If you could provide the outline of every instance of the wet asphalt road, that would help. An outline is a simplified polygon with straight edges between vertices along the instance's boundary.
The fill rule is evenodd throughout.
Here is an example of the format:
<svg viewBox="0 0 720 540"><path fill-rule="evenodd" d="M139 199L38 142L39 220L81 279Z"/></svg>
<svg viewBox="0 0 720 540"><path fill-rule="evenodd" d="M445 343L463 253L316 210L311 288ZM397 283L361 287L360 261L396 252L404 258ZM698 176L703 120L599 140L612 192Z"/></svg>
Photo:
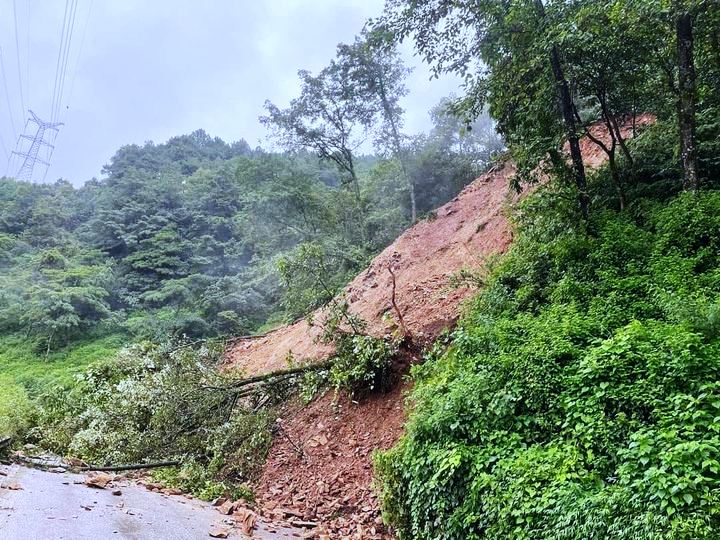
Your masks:
<svg viewBox="0 0 720 540"><path fill-rule="evenodd" d="M82 484L83 476L66 473L59 474L16 466L0 467L7 475L0 478L0 495L0 540L189 540L208 539L210 530L216 525L222 525L223 516L206 503L181 497L154 493L134 484L116 483L116 487L105 489L93 489ZM286 534L270 534L261 530L252 536L259 539L288 538ZM246 538L238 532L232 532L230 539ZM22 490L6 489L9 484L18 484ZM121 489L122 495L114 496L111 491Z"/></svg>

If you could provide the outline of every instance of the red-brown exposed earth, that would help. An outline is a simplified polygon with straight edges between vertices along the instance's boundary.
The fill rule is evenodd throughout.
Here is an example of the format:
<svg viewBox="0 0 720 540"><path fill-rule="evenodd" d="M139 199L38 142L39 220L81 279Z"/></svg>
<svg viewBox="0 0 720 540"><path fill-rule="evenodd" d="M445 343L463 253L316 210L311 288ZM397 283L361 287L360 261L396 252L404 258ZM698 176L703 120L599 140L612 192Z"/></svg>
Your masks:
<svg viewBox="0 0 720 540"><path fill-rule="evenodd" d="M262 476L256 486L260 510L268 517L305 527L305 538L390 538L380 519L378 502L372 488L372 451L391 447L401 434L404 417L403 393L409 385L404 383L388 393L357 402L340 397L336 404L330 393L304 407L296 403L286 406ZM392 305L392 268L396 281L396 302L415 345L430 344L443 330L453 327L460 315L464 301L475 292L469 286L453 286L453 278L462 270L481 271L488 259L507 250L513 238L509 214L518 196L509 186L516 169L510 161L499 163L469 185L454 199L441 207L430 217L412 226L373 260L369 267L355 278L344 290L351 311L366 320L368 333L380 337L396 331L399 323ZM247 377L286 368L288 353L297 362L321 361L332 354L332 348L316 342L321 329L302 320L257 337L238 339L226 352L226 367L240 369ZM604 163L606 154L596 145L585 138L581 143L586 165L594 169ZM607 143L608 135L601 125L592 127L593 135ZM653 117L641 116L635 119L638 126L652 123ZM627 138L632 135L631 123L620 129ZM311 318L318 323L324 312L318 311ZM403 361L417 361L408 352Z"/></svg>

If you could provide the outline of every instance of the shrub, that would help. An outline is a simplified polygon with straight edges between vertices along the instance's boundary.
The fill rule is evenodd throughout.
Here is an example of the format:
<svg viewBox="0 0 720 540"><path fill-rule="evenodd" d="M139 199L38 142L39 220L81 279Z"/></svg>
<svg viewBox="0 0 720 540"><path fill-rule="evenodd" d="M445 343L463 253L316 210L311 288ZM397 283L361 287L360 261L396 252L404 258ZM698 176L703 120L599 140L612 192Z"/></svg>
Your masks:
<svg viewBox="0 0 720 540"><path fill-rule="evenodd" d="M336 349L332 366L329 371L328 377L330 384L337 390L346 390L353 396L372 392L385 390L391 385L392 373L392 361L397 353L397 346L393 343L366 335L358 335L346 334L336 341Z"/></svg>
<svg viewBox="0 0 720 540"><path fill-rule="evenodd" d="M0 385L2 389L0 396L0 438L6 437L11 437L15 439L20 439L25 436L31 425L33 410L31 402L24 388L14 384L4 378L0 378Z"/></svg>
<svg viewBox="0 0 720 540"><path fill-rule="evenodd" d="M139 463L158 460L179 459L185 464L180 470L160 473L164 479L206 498L220 490L233 491L256 477L263 463L271 442L270 427L272 415L267 412L254 412L238 402L234 394L221 389L227 377L216 370L222 351L221 344L157 344L143 343L125 348L113 358L96 363L79 376L72 390L44 395L39 416L43 419L33 434L43 445L62 453L68 453L96 464Z"/></svg>
<svg viewBox="0 0 720 540"><path fill-rule="evenodd" d="M675 197L664 207L649 201L636 201L632 210L621 214L596 208L586 234L561 205L549 212L552 187L527 200L513 251L491 271L484 289L453 334L450 348L411 370L415 383L406 433L395 447L374 457L385 518L396 527L400 538L433 539L525 538L532 539L716 538L720 529L720 430L716 421L720 416L720 337L718 330L720 231L720 193L712 192Z"/></svg>

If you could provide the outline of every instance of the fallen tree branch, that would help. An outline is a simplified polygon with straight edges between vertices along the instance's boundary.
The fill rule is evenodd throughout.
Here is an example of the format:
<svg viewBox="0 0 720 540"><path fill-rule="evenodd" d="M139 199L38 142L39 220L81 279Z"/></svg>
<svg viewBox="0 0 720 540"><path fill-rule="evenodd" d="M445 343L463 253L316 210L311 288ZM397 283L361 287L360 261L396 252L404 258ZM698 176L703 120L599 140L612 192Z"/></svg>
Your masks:
<svg viewBox="0 0 720 540"><path fill-rule="evenodd" d="M78 468L81 471L117 472L122 471L150 469L168 467L172 467L181 465L181 461L164 461L160 462L141 464L132 464L116 466L88 466Z"/></svg>
<svg viewBox="0 0 720 540"><path fill-rule="evenodd" d="M387 268L391 276L392 281L391 302L393 308L399 320L399 323L405 337L409 337L410 333L408 330L401 312L398 305L396 301L396 277L394 272L390 264L388 264Z"/></svg>
<svg viewBox="0 0 720 540"><path fill-rule="evenodd" d="M286 378L290 376L297 375L312 371L320 371L325 369L329 369L332 365L331 360L316 364L310 364L303 366L276 371L248 378L235 381L226 386L206 386L205 389L218 390L222 390L226 391L241 388L255 384L268 382L273 380Z"/></svg>
<svg viewBox="0 0 720 540"><path fill-rule="evenodd" d="M283 435L295 450L299 457L304 457L304 450L293 441L288 434L279 421L275 423L276 429Z"/></svg>

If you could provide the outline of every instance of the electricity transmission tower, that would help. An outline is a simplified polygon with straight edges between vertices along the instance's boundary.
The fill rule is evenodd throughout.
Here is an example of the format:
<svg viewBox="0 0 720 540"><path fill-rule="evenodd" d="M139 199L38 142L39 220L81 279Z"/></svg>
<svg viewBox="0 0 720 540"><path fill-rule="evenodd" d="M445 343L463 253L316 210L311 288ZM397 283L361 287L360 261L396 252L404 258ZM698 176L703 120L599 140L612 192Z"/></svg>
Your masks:
<svg viewBox="0 0 720 540"><path fill-rule="evenodd" d="M51 154L54 146L45 140L46 131L59 131L59 127L65 124L58 122L54 123L42 121L32 110L29 110L31 116L26 123L26 129L32 121L37 127L34 137L24 133L18 138L17 149L11 153L18 156L23 160L16 175L16 179L26 181L32 181L34 168L37 163L45 166L46 173L50 163L38 157L40 151L43 147L47 149L47 155ZM29 146L23 143L29 141Z"/></svg>

